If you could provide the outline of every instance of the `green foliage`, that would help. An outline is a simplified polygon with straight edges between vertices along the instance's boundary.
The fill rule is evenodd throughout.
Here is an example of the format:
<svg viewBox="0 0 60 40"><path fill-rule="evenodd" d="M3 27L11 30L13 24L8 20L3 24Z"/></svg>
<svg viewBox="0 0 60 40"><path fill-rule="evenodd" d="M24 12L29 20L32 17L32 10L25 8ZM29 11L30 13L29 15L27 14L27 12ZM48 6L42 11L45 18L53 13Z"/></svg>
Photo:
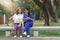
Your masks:
<svg viewBox="0 0 60 40"><path fill-rule="evenodd" d="M40 19L40 10L36 10L35 14L36 12L35 19L38 20Z"/></svg>
<svg viewBox="0 0 60 40"><path fill-rule="evenodd" d="M6 17L10 16L10 13L12 13L8 10L4 9L4 6L0 4L0 16L4 15L4 14L8 16Z"/></svg>
<svg viewBox="0 0 60 40"><path fill-rule="evenodd" d="M5 12L3 5L0 4L0 16L6 13Z"/></svg>
<svg viewBox="0 0 60 40"><path fill-rule="evenodd" d="M60 5L59 3L58 10L58 16L60 19Z"/></svg>

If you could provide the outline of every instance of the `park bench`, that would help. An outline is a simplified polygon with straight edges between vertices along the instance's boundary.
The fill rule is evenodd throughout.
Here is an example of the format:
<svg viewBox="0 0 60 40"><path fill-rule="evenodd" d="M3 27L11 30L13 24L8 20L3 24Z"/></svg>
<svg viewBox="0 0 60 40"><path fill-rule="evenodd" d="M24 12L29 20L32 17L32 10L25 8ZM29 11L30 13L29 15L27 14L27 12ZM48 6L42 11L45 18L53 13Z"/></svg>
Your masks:
<svg viewBox="0 0 60 40"><path fill-rule="evenodd" d="M57 26L34 26L36 27L32 27L31 30L35 31L33 33L34 37L38 37L39 36L38 33L39 30L60 30L60 26L55 27ZM9 26L5 26L7 27L0 27L0 30L5 30L5 36L10 36L11 29L12 30L14 30L13 27ZM23 27L22 29L24 29Z"/></svg>

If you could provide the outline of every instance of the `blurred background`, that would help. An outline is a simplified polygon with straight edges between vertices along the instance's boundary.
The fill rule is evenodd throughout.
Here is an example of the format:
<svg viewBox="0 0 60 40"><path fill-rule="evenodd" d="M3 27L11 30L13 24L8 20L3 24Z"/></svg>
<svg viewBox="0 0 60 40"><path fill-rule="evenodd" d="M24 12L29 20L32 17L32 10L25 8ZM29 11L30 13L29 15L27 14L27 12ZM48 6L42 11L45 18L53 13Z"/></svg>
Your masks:
<svg viewBox="0 0 60 40"><path fill-rule="evenodd" d="M34 25L35 26L41 26L39 27L44 26L57 26L55 27L60 26L60 0L0 0L0 26L5 26L6 25L11 26L12 25L12 21L7 20L15 13L16 13L16 10L18 7L22 7L20 8L24 9L24 7L28 7L34 15L35 16ZM60 36L60 30L54 31L55 30L51 31L46 30L48 31L44 30L40 30L39 33L40 36L47 36L45 35L50 36ZM3 32L1 29L0 34L0 35L4 35L5 33L5 29ZM34 31L31 31L31 36L33 32Z"/></svg>
<svg viewBox="0 0 60 40"><path fill-rule="evenodd" d="M8 19L9 18L15 13L16 13L16 9L19 7L22 7L20 8L24 9L24 7L28 7L34 15L35 17L34 25L37 26L48 26L52 25L53 27L53 25L57 26L55 25L60 26L60 0L0 0L0 24L3 24L4 22L8 25L10 23ZM5 15L5 22L3 16Z"/></svg>

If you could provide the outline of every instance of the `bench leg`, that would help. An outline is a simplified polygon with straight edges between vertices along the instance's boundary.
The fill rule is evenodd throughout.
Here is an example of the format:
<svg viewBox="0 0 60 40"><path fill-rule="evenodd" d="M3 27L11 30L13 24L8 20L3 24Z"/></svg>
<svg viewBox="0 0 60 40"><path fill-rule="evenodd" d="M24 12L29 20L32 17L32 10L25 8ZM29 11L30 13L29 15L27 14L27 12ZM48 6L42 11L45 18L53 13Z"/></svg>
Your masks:
<svg viewBox="0 0 60 40"><path fill-rule="evenodd" d="M5 31L5 35L6 37L10 36L10 31Z"/></svg>
<svg viewBox="0 0 60 40"><path fill-rule="evenodd" d="M34 31L33 35L35 36L33 37L38 37L39 36L38 31Z"/></svg>

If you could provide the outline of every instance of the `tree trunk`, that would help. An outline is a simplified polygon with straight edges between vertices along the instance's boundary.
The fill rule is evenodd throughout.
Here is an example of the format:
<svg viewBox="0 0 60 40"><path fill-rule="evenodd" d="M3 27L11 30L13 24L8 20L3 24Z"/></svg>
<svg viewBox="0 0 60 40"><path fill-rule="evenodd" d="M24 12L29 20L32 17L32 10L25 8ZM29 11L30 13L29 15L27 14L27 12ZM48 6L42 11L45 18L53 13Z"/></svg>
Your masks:
<svg viewBox="0 0 60 40"><path fill-rule="evenodd" d="M45 26L49 26L49 17L48 12L46 8L46 6L44 6L43 9L45 21Z"/></svg>
<svg viewBox="0 0 60 40"><path fill-rule="evenodd" d="M46 4L45 5L46 0L43 0L43 3L42 3L38 0L34 0L34 1L42 10L44 14L45 21L45 25L48 26L49 26L49 17L47 9Z"/></svg>
<svg viewBox="0 0 60 40"><path fill-rule="evenodd" d="M40 17L39 17L41 21L44 17L44 14L41 8L40 11Z"/></svg>
<svg viewBox="0 0 60 40"><path fill-rule="evenodd" d="M57 15L57 13L54 13L53 6L52 8L51 0L47 2L47 6L49 7L47 7L50 15L51 17L52 22L58 22Z"/></svg>

